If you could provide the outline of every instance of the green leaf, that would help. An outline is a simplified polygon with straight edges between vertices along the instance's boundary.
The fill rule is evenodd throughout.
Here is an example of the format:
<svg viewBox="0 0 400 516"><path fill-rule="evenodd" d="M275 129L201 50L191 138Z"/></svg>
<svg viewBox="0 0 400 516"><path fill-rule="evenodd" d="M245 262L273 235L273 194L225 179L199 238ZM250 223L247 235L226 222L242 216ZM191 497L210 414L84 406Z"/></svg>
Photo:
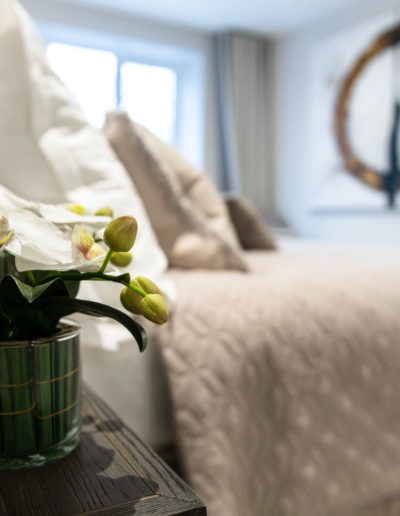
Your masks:
<svg viewBox="0 0 400 516"><path fill-rule="evenodd" d="M15 257L7 252L4 248L0 248L0 281L5 275L9 274L13 274L17 275L21 274L16 271L15 262Z"/></svg>
<svg viewBox="0 0 400 516"><path fill-rule="evenodd" d="M52 296L56 295L63 296L68 296L69 292L65 283L62 279L58 278L41 285L31 286L10 275L6 275L0 283L0 302L4 309L6 310L7 305L21 303L25 300L30 303L43 296Z"/></svg>
<svg viewBox="0 0 400 516"><path fill-rule="evenodd" d="M132 335L135 339L141 352L145 350L147 343L147 336L145 331L142 326L125 313L110 306L95 302L86 300L68 298L68 297L51 296L38 299L32 306L39 313L41 318L48 321L50 326L56 322L62 317L77 312L98 317L109 317L115 320L124 326Z"/></svg>
<svg viewBox="0 0 400 516"><path fill-rule="evenodd" d="M4 315L10 320L12 331L12 338L33 338L50 335L54 330L58 321L48 320L40 311L39 313L34 305L37 300L46 298L49 296L56 296L61 299L68 296L68 290L64 281L58 278L42 285L35 286L27 285L11 275L6 275L0 283L0 307Z"/></svg>
<svg viewBox="0 0 400 516"><path fill-rule="evenodd" d="M10 322L8 318L3 314L2 314L0 310L0 342L3 341L7 341L10 330Z"/></svg>
<svg viewBox="0 0 400 516"><path fill-rule="evenodd" d="M69 297L74 298L77 296L80 286L80 282L78 281L65 281L64 279L64 282L67 288L69 293Z"/></svg>

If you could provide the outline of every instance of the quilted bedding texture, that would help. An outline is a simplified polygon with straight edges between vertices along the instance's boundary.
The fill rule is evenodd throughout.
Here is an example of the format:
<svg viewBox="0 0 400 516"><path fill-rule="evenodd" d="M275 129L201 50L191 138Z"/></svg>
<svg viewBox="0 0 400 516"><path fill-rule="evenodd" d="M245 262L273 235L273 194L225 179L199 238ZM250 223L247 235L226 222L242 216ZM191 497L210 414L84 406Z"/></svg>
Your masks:
<svg viewBox="0 0 400 516"><path fill-rule="evenodd" d="M400 251L367 252L309 246L271 253L251 252L247 256L253 272L171 271L178 290L178 306L169 324L159 333L173 399L177 436L187 480L206 503L209 516L288 516L359 515L380 516L400 513L400 361Z"/></svg>

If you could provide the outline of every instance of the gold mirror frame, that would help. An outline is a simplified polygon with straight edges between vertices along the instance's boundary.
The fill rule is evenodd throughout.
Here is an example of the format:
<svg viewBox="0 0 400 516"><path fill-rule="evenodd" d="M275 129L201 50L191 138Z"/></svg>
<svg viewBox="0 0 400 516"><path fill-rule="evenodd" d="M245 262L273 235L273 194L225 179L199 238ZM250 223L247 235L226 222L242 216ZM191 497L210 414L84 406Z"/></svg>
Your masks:
<svg viewBox="0 0 400 516"><path fill-rule="evenodd" d="M379 54L387 49L394 46L400 42L400 23L393 28L380 35L367 47L354 64L345 78L338 95L335 111L335 137L346 168L350 173L365 184L375 190L384 190L384 177L382 173L363 163L361 159L356 156L350 145L347 127L347 122L349 111L349 103L354 85L356 81L360 76L368 63Z"/></svg>

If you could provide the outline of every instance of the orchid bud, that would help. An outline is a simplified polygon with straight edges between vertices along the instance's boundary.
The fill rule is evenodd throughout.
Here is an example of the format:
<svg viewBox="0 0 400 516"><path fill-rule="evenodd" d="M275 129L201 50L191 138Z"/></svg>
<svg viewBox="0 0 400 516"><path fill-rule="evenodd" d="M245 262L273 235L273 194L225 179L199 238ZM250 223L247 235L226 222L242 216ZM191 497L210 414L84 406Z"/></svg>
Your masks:
<svg viewBox="0 0 400 516"><path fill-rule="evenodd" d="M135 314L140 314L140 303L144 297L140 294L134 291L128 287L125 287L122 291L120 296L120 300L123 306L129 311ZM141 288L136 279L131 279L130 284L136 287Z"/></svg>
<svg viewBox="0 0 400 516"><path fill-rule="evenodd" d="M68 210L73 212L79 215L83 215L85 212L85 208L82 206L78 204L74 203L69 203L71 204L67 204L66 207Z"/></svg>
<svg viewBox="0 0 400 516"><path fill-rule="evenodd" d="M122 290L120 298L122 305L128 310L136 314L140 314L140 304L144 297L140 294L127 287ZM131 280L130 284L138 288L139 288L147 294L157 294L161 295L161 292L157 285L149 279L143 276L139 276Z"/></svg>
<svg viewBox="0 0 400 516"><path fill-rule="evenodd" d="M107 216L112 218L114 215L112 208L106 206L100 208L95 212L95 216Z"/></svg>
<svg viewBox="0 0 400 516"><path fill-rule="evenodd" d="M107 246L114 252L126 252L131 249L135 241L138 227L136 219L131 216L122 216L111 221L107 226L104 231L103 239Z"/></svg>
<svg viewBox="0 0 400 516"><path fill-rule="evenodd" d="M161 294L149 294L141 300L140 305L140 313L147 319L159 325L163 324L168 321L168 311L163 298Z"/></svg>
<svg viewBox="0 0 400 516"><path fill-rule="evenodd" d="M147 294L161 294L161 292L159 288L154 282L147 278L143 276L136 276L135 280L138 286Z"/></svg>
<svg viewBox="0 0 400 516"><path fill-rule="evenodd" d="M112 264L118 267L125 267L129 265L131 263L132 259L132 254L129 252L115 252L117 253L113 253L110 260Z"/></svg>

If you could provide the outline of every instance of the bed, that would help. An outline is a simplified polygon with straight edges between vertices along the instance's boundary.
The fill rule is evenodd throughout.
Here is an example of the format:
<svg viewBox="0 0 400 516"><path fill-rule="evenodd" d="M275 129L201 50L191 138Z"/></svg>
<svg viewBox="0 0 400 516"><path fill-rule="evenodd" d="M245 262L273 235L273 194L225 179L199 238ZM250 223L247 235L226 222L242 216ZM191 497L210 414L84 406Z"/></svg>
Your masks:
<svg viewBox="0 0 400 516"><path fill-rule="evenodd" d="M252 272L171 270L170 275L177 286L178 302L169 325L152 335L149 355L145 363L131 351L134 369L142 372L129 374L130 367L119 353L113 377L119 377L118 388L130 393L124 400L138 398L145 410L130 416L130 424L147 439L151 436L155 447L166 447L168 439L177 444L183 475L206 502L210 515L226 516L305 515L388 515L399 494L400 434L400 408L396 402L400 386L399 310L400 294L399 250L343 247L290 238L279 241L279 252L250 251L245 254ZM88 358L85 362L89 378L109 401L121 398L104 383L104 362L99 368L96 382L93 361Z"/></svg>

